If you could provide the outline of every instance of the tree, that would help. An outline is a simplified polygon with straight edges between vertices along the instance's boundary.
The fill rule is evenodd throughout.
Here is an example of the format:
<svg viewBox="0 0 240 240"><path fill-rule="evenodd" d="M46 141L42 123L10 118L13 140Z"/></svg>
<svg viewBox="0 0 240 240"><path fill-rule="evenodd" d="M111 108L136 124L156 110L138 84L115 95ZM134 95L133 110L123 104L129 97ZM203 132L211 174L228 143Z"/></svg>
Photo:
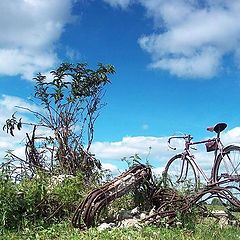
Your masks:
<svg viewBox="0 0 240 240"><path fill-rule="evenodd" d="M102 98L105 92L105 85L110 83L108 75L115 73L114 66L99 64L96 70L89 69L86 64L75 64L63 63L57 69L50 72L52 79L48 80L46 76L40 73L34 78L35 82L35 88L34 93L35 101L43 107L43 111L39 112L20 106L17 108L25 109L36 117L36 123L26 123L21 119L17 120L15 113L6 122L3 129L14 136L14 132L16 128L20 130L24 124L33 125L33 130L31 134L27 133L26 136L27 141L26 146L26 159L22 159L9 152L11 159L17 160L24 164L24 166L34 174L39 169L51 172L57 171L63 173L75 175L80 170L88 180L96 168L100 169L101 165L99 161L92 156L89 151L94 137L94 130L95 122L99 115L101 109L104 105L102 102ZM37 135L37 129L42 128L51 130L51 135L42 137ZM87 146L85 151L83 146Z"/></svg>

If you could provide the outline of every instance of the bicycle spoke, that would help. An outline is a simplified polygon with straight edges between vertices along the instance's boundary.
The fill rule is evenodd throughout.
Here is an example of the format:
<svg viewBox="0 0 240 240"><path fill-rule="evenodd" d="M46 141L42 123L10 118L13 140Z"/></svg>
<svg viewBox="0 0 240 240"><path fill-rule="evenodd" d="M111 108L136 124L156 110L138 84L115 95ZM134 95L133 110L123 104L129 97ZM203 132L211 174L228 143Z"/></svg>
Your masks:
<svg viewBox="0 0 240 240"><path fill-rule="evenodd" d="M169 160L169 161L166 167L165 172L165 176L166 180L165 182L171 183L171 187L172 187L177 190L183 192L193 192L197 190L198 184L195 170L193 166L189 160L185 159L183 160L181 155L178 155Z"/></svg>
<svg viewBox="0 0 240 240"><path fill-rule="evenodd" d="M236 172L237 169L240 165L240 159L238 159L238 163L236 167L234 165L231 158L230 157L228 152L226 155L228 160L230 163L233 169L233 171L229 174L232 175L233 175L234 171L237 175L239 175L237 171ZM225 164L227 165L226 161L223 159ZM235 159L235 158L236 157L232 158ZM236 153L235 154L236 156Z"/></svg>
<svg viewBox="0 0 240 240"><path fill-rule="evenodd" d="M225 187L231 189L233 196L238 200L236 201L240 201L240 147L236 146L230 146L226 152L227 153L223 153L223 155L218 158L215 166L214 173L214 178L215 180L220 186Z"/></svg>

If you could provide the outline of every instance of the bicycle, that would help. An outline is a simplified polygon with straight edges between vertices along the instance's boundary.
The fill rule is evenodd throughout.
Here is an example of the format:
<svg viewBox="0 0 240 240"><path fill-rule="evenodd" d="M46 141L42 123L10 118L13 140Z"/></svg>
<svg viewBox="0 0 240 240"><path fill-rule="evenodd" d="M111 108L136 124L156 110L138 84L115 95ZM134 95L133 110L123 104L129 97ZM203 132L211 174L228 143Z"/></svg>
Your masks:
<svg viewBox="0 0 240 240"><path fill-rule="evenodd" d="M230 145L225 147L221 141L220 136L221 132L226 129L227 125L226 123L217 123L214 127L210 127L206 129L212 132L216 132L217 136L211 139L194 142L192 141L193 137L191 135L177 136L170 137L168 140L169 147L174 150L177 148L171 146L171 139L183 139L185 142L185 147L183 152L174 156L170 159L166 165L163 175L165 183L178 190L186 190L192 192L197 192L200 188L200 175L203 177L206 183L206 187L210 187L219 186L229 188L236 199L240 202L240 146L234 145ZM210 176L207 175L198 163L195 158L191 151L194 145L200 144L204 144L205 143L207 148L207 152L214 151L214 161L212 167Z"/></svg>

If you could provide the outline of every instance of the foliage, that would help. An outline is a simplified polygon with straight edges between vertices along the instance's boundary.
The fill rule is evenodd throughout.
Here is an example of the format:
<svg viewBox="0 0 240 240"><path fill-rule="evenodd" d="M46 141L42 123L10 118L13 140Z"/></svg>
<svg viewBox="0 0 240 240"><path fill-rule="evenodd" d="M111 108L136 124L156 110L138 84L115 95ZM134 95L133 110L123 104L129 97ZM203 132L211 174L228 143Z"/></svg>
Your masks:
<svg viewBox="0 0 240 240"><path fill-rule="evenodd" d="M151 196L153 188L154 188L158 185L155 184L157 183L156 178L153 178L149 181L151 182L150 185L148 181L143 182L139 185L133 189L131 193L134 204L134 207L138 206L143 210L148 210L152 208L153 207L152 205L150 196ZM127 163L129 169L139 164L142 164L141 161L142 160L140 156L138 154L134 154L128 158L126 157L122 158L121 160ZM150 154L151 148L150 146L148 155L146 159L146 163L145 165L151 169L152 167L149 163L148 158Z"/></svg>
<svg viewBox="0 0 240 240"><path fill-rule="evenodd" d="M18 121L15 115L16 112L12 114L11 118L6 120L6 124L3 127L3 131L6 130L6 132L12 134L10 135L14 136L14 131L16 126L18 130L21 130L22 126L22 119L21 117Z"/></svg>
<svg viewBox="0 0 240 240"><path fill-rule="evenodd" d="M185 212L181 212L177 213L177 223L180 223L181 227L182 227L189 230L194 232L196 229L196 225L199 219L201 219L200 215L201 216L198 212L197 213L198 209L193 207L189 210Z"/></svg>
<svg viewBox="0 0 240 240"><path fill-rule="evenodd" d="M86 194L82 174L80 173L73 177L64 175L52 177L41 172L31 179L26 178L15 184L9 176L6 168L3 168L0 177L0 229L20 229L30 225L37 225L48 224L52 222L58 222L65 218L69 218L78 204Z"/></svg>
<svg viewBox="0 0 240 240"><path fill-rule="evenodd" d="M16 184L13 183L9 175L9 168L5 167L1 169L0 174L0 231L5 227L16 227L18 223L21 219L22 217L18 214L15 213L19 211L17 210L21 210L21 200L19 195L18 194L18 190Z"/></svg>
<svg viewBox="0 0 240 240"><path fill-rule="evenodd" d="M99 64L96 70L89 69L86 64L75 64L63 63L56 69L50 72L52 78L50 79L40 73L34 79L36 84L34 92L35 102L41 105L43 111L37 111L21 106L17 107L21 109L26 110L36 118L36 123L29 123L23 122L21 118L18 121L14 113L11 118L6 120L3 130L5 130L13 136L16 129L20 130L24 124L33 126L33 132L26 134L27 143L26 144L26 159L22 159L9 151L9 157L13 161L19 161L33 176L39 170L43 171L76 175L77 172L81 172L86 181L90 182L96 169L101 169L101 164L89 151L94 135L94 126L97 119L103 106L102 99L105 90L105 85L110 83L109 75L115 73L114 66ZM37 129L45 128L46 130L50 130L50 135L43 136L37 135ZM86 150L82 147L86 144Z"/></svg>
<svg viewBox="0 0 240 240"><path fill-rule="evenodd" d="M141 158L139 155L140 154L135 154L131 156L127 158L128 157L124 157L121 159L122 161L127 163L128 168L131 168L135 166L136 165L141 164L142 159ZM150 154L150 152L152 148L150 147L149 146L149 151L148 156L147 156L145 165L149 167L153 167L149 164L149 160L148 158Z"/></svg>

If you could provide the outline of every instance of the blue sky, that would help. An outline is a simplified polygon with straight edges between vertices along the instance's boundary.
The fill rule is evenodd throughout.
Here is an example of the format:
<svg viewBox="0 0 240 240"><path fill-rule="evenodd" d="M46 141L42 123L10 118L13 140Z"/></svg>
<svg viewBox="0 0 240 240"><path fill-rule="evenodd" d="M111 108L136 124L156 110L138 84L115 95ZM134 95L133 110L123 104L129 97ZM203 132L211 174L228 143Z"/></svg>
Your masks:
<svg viewBox="0 0 240 240"><path fill-rule="evenodd" d="M174 152L168 151L166 144L167 137L178 131L192 134L197 140L213 136L205 131L206 127L222 121L228 123L228 129L223 137L226 143L240 141L240 98L239 94L240 86L239 72L240 62L240 18L239 14L240 2L236 0L131 0L2 0L0 4L0 25L2 32L0 38L0 91L1 123L15 111L14 106L20 104L35 108L38 107L27 101L33 90L32 77L38 72L46 73L63 61L78 62L86 62L93 68L100 62L113 64L116 68L116 73L112 78L112 84L108 86L105 98L107 105L102 111L95 128L95 137L92 150L103 163L114 171L126 167L119 159L138 153L144 160L151 145L150 162L157 168L162 169L166 161ZM23 148L17 144L24 137L24 133L18 133L14 140L1 131L0 136L0 150L15 149L20 155ZM204 152L200 150L199 155L205 164L207 158Z"/></svg>

